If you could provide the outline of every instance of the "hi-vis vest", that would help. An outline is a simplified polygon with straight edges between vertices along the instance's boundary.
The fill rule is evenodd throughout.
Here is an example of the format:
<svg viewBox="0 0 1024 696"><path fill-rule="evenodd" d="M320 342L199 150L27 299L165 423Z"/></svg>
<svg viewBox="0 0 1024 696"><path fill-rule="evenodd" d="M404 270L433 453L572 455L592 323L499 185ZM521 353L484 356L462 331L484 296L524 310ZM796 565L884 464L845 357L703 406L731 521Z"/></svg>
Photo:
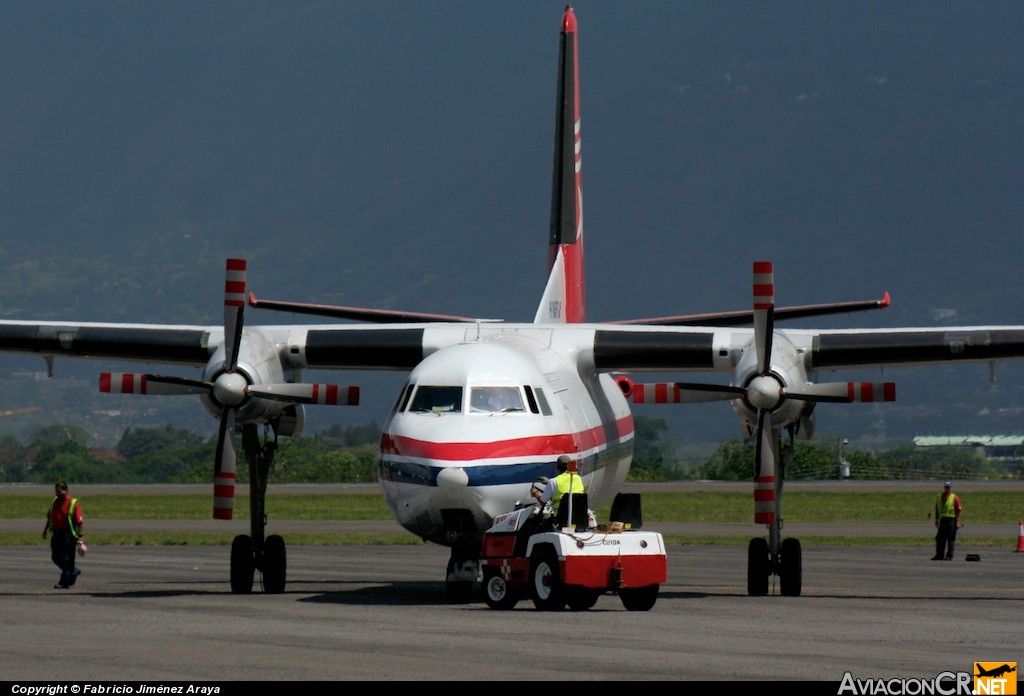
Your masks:
<svg viewBox="0 0 1024 696"><path fill-rule="evenodd" d="M74 516L75 510L78 504L77 498L72 498L68 510L67 520L68 522L68 526L74 538L77 539L79 535L78 529L75 523ZM58 498L56 495L51 503L50 509L49 530L53 531L53 516L54 504L57 502Z"/></svg>
<svg viewBox="0 0 1024 696"><path fill-rule="evenodd" d="M937 501L938 516L941 518L955 518L956 514L955 509L955 502L956 496L952 493L943 501L941 492L938 496Z"/></svg>
<svg viewBox="0 0 1024 696"><path fill-rule="evenodd" d="M567 493L585 493L581 476L577 473L571 474L567 471L562 473L555 477L555 481L557 488L555 493L552 497L551 503L557 502Z"/></svg>

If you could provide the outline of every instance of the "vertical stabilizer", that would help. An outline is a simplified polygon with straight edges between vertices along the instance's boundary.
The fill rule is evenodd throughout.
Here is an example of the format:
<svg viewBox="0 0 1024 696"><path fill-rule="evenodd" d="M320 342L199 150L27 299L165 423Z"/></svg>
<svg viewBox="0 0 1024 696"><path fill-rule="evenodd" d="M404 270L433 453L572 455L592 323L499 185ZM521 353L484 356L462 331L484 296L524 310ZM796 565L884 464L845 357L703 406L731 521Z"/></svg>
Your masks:
<svg viewBox="0 0 1024 696"><path fill-rule="evenodd" d="M578 45L577 23L572 6L567 5L562 21L556 111L551 215L548 264L548 282L535 319L536 323L579 323L585 321L585 291L583 260L583 230Z"/></svg>

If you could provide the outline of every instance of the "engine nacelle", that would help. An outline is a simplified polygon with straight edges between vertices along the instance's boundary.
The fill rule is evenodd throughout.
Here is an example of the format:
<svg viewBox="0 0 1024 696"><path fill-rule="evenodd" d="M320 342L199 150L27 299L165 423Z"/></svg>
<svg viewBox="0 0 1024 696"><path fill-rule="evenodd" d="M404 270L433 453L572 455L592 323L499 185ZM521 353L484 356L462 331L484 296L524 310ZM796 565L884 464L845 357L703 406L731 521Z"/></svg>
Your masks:
<svg viewBox="0 0 1024 696"><path fill-rule="evenodd" d="M285 406L275 427L275 431L278 436L289 437L297 437L303 432L305 419L305 408L300 404L291 404Z"/></svg>
<svg viewBox="0 0 1024 696"><path fill-rule="evenodd" d="M624 375L617 375L612 378L624 396L628 399L631 395L634 387L634 382L628 377Z"/></svg>
<svg viewBox="0 0 1024 696"><path fill-rule="evenodd" d="M245 386L279 384L285 381L280 360L272 344L258 332L248 330L241 344L235 372L245 380ZM262 423L275 420L295 405L284 402L253 397L246 394L238 394L239 401L235 417L236 423ZM222 343L214 353L204 370L203 379L216 383L225 373L225 348ZM215 396L216 386L213 393L202 396L202 402L207 411L218 420L222 416L224 404Z"/></svg>
<svg viewBox="0 0 1024 696"><path fill-rule="evenodd" d="M741 420L745 429L756 431L759 408L771 413L772 427L784 428L796 423L809 414L814 403L783 397L784 390L807 382L807 374L799 353L790 341L782 334L775 334L768 372L763 375L759 373L755 348L752 344L745 351L734 372L732 384L748 390L746 397L731 401L735 413Z"/></svg>
<svg viewBox="0 0 1024 696"><path fill-rule="evenodd" d="M799 432L801 439L810 440L813 436L815 432L816 426L815 420L812 408L814 404L809 404L805 412L800 419L800 427Z"/></svg>

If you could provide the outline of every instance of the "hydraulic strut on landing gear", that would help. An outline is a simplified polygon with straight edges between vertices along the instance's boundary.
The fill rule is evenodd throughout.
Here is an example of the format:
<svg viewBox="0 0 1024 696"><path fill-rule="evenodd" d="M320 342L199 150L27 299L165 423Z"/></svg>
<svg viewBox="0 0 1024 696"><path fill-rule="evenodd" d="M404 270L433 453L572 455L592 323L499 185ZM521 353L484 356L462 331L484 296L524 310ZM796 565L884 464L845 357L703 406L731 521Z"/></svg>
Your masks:
<svg viewBox="0 0 1024 696"><path fill-rule="evenodd" d="M286 550L283 538L278 535L265 536L266 523L265 502L268 476L277 446L277 436L260 441L256 424L242 425L243 450L249 467L251 535L237 535L232 544L230 566L231 589L233 593L248 593L252 591L255 570L261 571L263 591L268 594L283 593L286 583Z"/></svg>

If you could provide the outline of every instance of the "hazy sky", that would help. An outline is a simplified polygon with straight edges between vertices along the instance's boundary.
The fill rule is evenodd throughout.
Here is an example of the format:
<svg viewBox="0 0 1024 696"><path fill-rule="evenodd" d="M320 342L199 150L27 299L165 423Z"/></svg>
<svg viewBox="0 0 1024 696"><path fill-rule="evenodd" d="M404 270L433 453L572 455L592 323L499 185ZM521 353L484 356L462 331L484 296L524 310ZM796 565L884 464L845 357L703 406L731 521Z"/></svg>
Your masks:
<svg viewBox="0 0 1024 696"><path fill-rule="evenodd" d="M556 59L563 2L114 2L8 3L0 35L0 260L23 293L7 290L0 306L22 318L55 313L69 319L217 320L224 257L248 256L252 285L263 296L531 319L542 288L549 207ZM933 322L933 310L948 308L964 323L1024 323L1018 267L1023 255L1024 5L1019 2L620 2L599 0L574 3L580 27L584 204L591 320L742 308L750 303L750 262L773 258L780 305L870 298L891 291L893 309L847 320L845 325L915 325ZM69 276L70 289L55 297L27 292L26 265Z"/></svg>

